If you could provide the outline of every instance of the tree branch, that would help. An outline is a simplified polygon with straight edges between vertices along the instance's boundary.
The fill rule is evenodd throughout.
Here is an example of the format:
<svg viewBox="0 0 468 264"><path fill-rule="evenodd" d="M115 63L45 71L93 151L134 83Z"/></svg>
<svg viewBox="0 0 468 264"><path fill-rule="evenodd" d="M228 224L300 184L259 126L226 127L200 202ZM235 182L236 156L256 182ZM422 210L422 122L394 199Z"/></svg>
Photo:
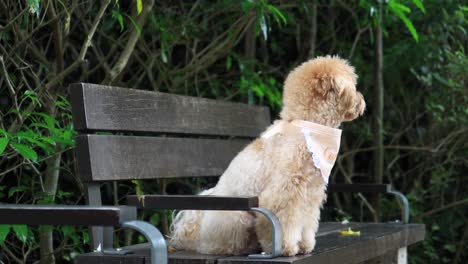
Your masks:
<svg viewBox="0 0 468 264"><path fill-rule="evenodd" d="M134 27L130 35L124 50L118 60L113 67L102 83L107 84L112 83L115 79L123 70L126 66L130 57L134 50L136 44L140 36L140 32ZM139 15L136 21L136 25L141 29L144 25L146 21L148 15L154 3L154 0L145 1L144 9Z"/></svg>

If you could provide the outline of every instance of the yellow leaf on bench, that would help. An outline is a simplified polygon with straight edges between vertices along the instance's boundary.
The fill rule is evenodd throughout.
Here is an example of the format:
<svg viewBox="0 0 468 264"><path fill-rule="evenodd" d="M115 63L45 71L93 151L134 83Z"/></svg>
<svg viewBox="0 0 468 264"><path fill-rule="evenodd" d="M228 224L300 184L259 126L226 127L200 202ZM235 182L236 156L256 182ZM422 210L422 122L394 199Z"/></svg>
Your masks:
<svg viewBox="0 0 468 264"><path fill-rule="evenodd" d="M346 236L360 236L360 231L353 231L349 226L348 230L341 230L339 231L341 235Z"/></svg>

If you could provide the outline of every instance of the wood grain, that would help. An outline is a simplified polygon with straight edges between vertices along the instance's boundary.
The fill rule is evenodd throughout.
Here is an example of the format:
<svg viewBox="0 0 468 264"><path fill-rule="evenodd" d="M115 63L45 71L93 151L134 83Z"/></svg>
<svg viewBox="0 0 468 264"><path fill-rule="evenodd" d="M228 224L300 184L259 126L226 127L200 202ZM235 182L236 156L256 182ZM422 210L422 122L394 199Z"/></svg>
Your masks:
<svg viewBox="0 0 468 264"><path fill-rule="evenodd" d="M249 210L253 207L258 207L258 197L237 197L196 195L144 195L140 196L134 195L127 195L127 205L135 206L141 209L168 209L183 210L187 209L200 210Z"/></svg>
<svg viewBox="0 0 468 264"><path fill-rule="evenodd" d="M364 261L387 253L399 248L411 245L424 239L425 233L424 225L420 224L412 224L406 225L390 223L351 223L347 225L343 225L335 222L329 223L325 222L320 224L317 239L317 244L312 254L292 257L282 257L266 260L262 260L250 259L245 256L231 256L203 255L192 252L178 251L169 255L169 263L174 264L261 264L269 263L302 264L333 263L348 264L357 264ZM98 263L114 264L121 263L148 263L149 257L149 249L148 244L140 244L124 248L134 251L133 255L115 257L105 256L100 253L91 253L79 256L77 259L77 264L82 264L87 263L91 264ZM338 234L338 230L345 229L349 226L362 232L360 237L344 237ZM132 260L138 260L138 262L132 262Z"/></svg>
<svg viewBox="0 0 468 264"><path fill-rule="evenodd" d="M399 248L408 246L424 239L425 233L424 225L420 224L375 223L363 223L358 226L352 228L361 232L361 236L342 236L337 232L333 232L326 235L317 236L317 244L312 254L292 257L280 257L267 261L266 263L310 264L323 263L357 264L370 259L386 254ZM264 261L254 260L238 256L218 259L218 264L264 264ZM325 223L321 223L320 228L327 225Z"/></svg>
<svg viewBox="0 0 468 264"><path fill-rule="evenodd" d="M239 139L233 140L211 139L178 138L160 137L146 137L107 135L79 135L76 142L77 146L76 150L79 176L85 181L105 181L139 179L148 179L178 177L218 176L222 174L231 161L244 146L248 144L249 140Z"/></svg>
<svg viewBox="0 0 468 264"><path fill-rule="evenodd" d="M245 104L155 92L83 83L71 85L69 89L72 107L74 129L81 131L89 130L155 132L229 136L256 137L270 124L270 113L267 107L249 105Z"/></svg>
<svg viewBox="0 0 468 264"><path fill-rule="evenodd" d="M136 208L127 206L112 207L108 206L66 206L32 205L14 205L0 204L0 224L44 225L76 225L85 226L89 225L112 226L118 226L125 221L136 220Z"/></svg>

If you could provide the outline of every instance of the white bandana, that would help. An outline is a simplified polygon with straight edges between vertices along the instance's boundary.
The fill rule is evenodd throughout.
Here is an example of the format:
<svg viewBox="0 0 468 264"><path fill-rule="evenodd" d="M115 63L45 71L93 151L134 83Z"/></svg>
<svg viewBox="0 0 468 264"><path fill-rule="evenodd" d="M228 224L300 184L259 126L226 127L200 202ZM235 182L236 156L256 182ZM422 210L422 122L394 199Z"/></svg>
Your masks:
<svg viewBox="0 0 468 264"><path fill-rule="evenodd" d="M329 176L336 160L338 151L340 146L341 134L341 130L334 128L307 121L299 120L294 120L290 122L279 120L274 123L270 128L261 135L261 137L266 139L278 133L283 132L285 126L292 125L300 128L304 136L307 148L311 154L313 163L316 168L320 169L322 177L325 183L328 184Z"/></svg>

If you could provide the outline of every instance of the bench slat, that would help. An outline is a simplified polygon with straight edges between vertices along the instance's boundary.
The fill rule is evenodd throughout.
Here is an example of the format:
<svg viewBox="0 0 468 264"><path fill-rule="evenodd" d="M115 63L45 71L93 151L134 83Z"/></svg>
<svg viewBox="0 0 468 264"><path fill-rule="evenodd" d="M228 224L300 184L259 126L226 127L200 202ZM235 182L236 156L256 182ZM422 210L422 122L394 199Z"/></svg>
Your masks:
<svg viewBox="0 0 468 264"><path fill-rule="evenodd" d="M280 257L267 261L270 263L306 264L327 263L356 264L383 255L387 253L423 240L425 235L425 229L423 224L414 224L376 223L364 223L361 225L353 228L353 230L361 231L361 236L342 236L337 232L330 233L322 236L317 236L317 242L316 247L311 255L306 255L291 257ZM260 260L249 259L246 257L238 256L240 257L229 257L218 259L217 263L222 264L259 264L264 262ZM323 222L320 226L322 229Z"/></svg>
<svg viewBox="0 0 468 264"><path fill-rule="evenodd" d="M140 196L134 195L127 195L127 205L135 206L142 209L169 209L184 210L188 209L199 210L249 210L253 207L258 207L258 197L239 197L192 195L144 195Z"/></svg>
<svg viewBox="0 0 468 264"><path fill-rule="evenodd" d="M84 181L104 181L138 179L148 179L178 177L218 176L222 174L231 161L244 146L248 144L250 140L240 139L226 140L216 139L173 138L165 137L144 137L109 135L79 135L76 140L77 146L76 150L78 162L78 173Z"/></svg>
<svg viewBox="0 0 468 264"><path fill-rule="evenodd" d="M71 84L70 91L74 126L76 130L83 131L91 130L156 132L213 135L237 136L246 137L257 137L270 123L270 116L269 109L265 107L200 98L156 92L83 83Z"/></svg>
<svg viewBox="0 0 468 264"><path fill-rule="evenodd" d="M319 227L316 247L311 255L301 255L293 257L283 257L262 260L256 259L250 259L245 256L230 257L226 256L208 255L199 254L192 252L179 251L169 254L169 264L212 264L216 263L223 264L246 264L283 263L306 264L329 263L357 264L361 262L378 256L399 248L409 246L424 239L425 232L424 225L420 224L412 224L406 225L390 223L351 223L344 225L334 222L322 222ZM100 263L112 264L125 263L132 263L137 260L142 262L135 262L140 264L147 263L141 259L149 260L149 244L139 244L123 248L131 250L135 253L132 255L113 257L107 256L100 253L91 253L78 256L76 260L77 264ZM349 227L361 231L361 237L351 236L344 237L338 234L338 230L346 229Z"/></svg>
<svg viewBox="0 0 468 264"><path fill-rule="evenodd" d="M70 206L30 205L0 204L0 224L45 225L64 225L87 226L93 225L108 226L119 226L124 222L132 220L136 220L136 208L127 206L101 206L97 207L89 206Z"/></svg>

